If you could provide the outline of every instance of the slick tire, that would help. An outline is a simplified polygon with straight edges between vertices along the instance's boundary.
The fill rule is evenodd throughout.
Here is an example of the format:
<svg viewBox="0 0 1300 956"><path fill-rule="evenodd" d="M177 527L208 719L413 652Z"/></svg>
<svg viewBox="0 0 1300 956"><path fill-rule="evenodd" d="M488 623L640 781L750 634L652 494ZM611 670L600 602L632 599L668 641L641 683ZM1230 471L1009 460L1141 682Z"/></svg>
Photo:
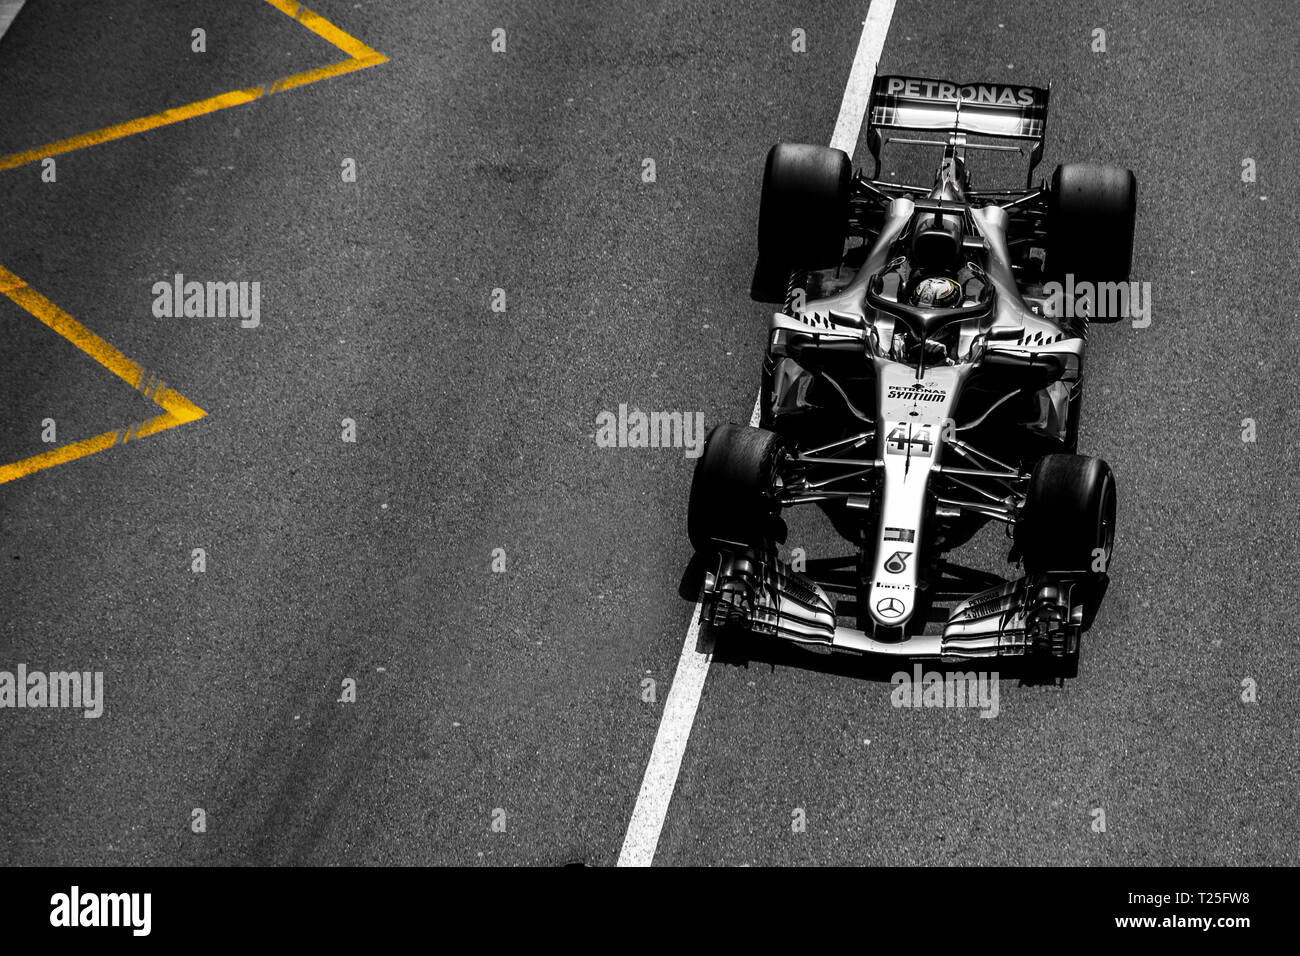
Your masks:
<svg viewBox="0 0 1300 956"><path fill-rule="evenodd" d="M767 156L762 187L758 235L759 263L767 276L792 270L829 268L840 264L846 235L852 182L852 163L844 151L818 145L781 143L772 147Z"/></svg>
<svg viewBox="0 0 1300 956"><path fill-rule="evenodd" d="M1136 177L1131 170L1110 166L1086 164L1066 164L1057 167L1052 178L1049 195L1048 235L1046 264L1049 275L1058 280L1071 273L1076 281L1103 282L1127 281L1130 274L1136 219Z"/></svg>
<svg viewBox="0 0 1300 956"><path fill-rule="evenodd" d="M1016 528L1016 541L1027 573L1057 572L1095 576L1104 574L1113 553L1117 507L1116 485L1110 467L1103 459L1073 454L1052 454L1042 457L1032 472L1025 504Z"/></svg>
<svg viewBox="0 0 1300 956"><path fill-rule="evenodd" d="M728 423L715 427L709 434L693 476L688 509L688 536L695 550L708 553L728 544L745 548L766 548L785 538L776 498L779 466L787 450L786 441L771 431Z"/></svg>

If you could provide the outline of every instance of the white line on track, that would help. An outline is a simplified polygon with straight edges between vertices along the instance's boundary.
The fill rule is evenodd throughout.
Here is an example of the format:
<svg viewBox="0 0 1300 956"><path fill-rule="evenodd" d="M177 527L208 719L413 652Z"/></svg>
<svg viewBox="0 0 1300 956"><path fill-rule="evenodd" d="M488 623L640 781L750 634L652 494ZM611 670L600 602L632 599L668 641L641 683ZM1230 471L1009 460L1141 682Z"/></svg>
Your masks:
<svg viewBox="0 0 1300 956"><path fill-rule="evenodd" d="M0 0L0 38L5 34L24 5L25 0Z"/></svg>
<svg viewBox="0 0 1300 956"><path fill-rule="evenodd" d="M857 144L876 69L894 11L896 0L871 0L848 82L845 90L830 146L845 151L851 158Z"/></svg>
<svg viewBox="0 0 1300 956"><path fill-rule="evenodd" d="M713 654L713 637L701 628L701 604L697 600L635 806L616 865L621 866L650 866L655 854ZM830 145L852 155L858 140L876 68L897 0L871 0ZM759 421L761 394L754 404L750 425L756 427Z"/></svg>

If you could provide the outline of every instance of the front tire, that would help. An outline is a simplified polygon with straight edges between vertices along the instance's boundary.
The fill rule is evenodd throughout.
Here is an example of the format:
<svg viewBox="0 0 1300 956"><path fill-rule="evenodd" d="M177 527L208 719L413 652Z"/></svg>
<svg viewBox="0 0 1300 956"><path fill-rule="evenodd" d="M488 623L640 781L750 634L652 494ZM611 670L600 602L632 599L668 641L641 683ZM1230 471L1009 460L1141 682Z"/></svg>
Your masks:
<svg viewBox="0 0 1300 956"><path fill-rule="evenodd" d="M1016 541L1028 573L1104 574L1113 553L1117 499L1115 483L1110 467L1103 459L1072 454L1051 454L1043 457L1033 470L1024 507L1016 528Z"/></svg>
<svg viewBox="0 0 1300 956"><path fill-rule="evenodd" d="M784 538L776 497L779 487L779 468L787 453L786 440L768 430L727 423L715 427L709 434L693 477L688 510L688 532L691 543L698 552L713 552L721 545L767 549Z"/></svg>
<svg viewBox="0 0 1300 956"><path fill-rule="evenodd" d="M1032 473L1025 505L1016 527L1016 543L1035 590L1026 615L1026 629L1033 637L1040 655L1038 663L1055 676L1071 678L1077 675L1081 637L1090 627L1109 583L1107 569L1113 553L1117 499L1114 477L1106 462L1098 458L1069 454L1044 455Z"/></svg>

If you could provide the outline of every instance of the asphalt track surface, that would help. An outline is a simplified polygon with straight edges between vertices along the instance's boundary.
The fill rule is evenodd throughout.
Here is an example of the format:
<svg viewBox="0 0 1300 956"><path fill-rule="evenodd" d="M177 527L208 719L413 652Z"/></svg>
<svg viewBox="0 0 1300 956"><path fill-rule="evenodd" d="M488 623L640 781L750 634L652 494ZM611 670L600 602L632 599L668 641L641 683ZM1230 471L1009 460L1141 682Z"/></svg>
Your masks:
<svg viewBox="0 0 1300 956"><path fill-rule="evenodd" d="M105 714L0 710L0 864L612 864L618 857L692 610L684 522L692 462L678 449L598 449L594 417L621 404L746 421L756 392L766 307L748 302L762 157L771 142L829 140L868 3L362 3L315 0L320 15L390 59L386 63L56 158L57 182L42 183L39 162L0 171L0 264L207 412L201 419L0 485L0 668L104 670ZM999 714L891 708L888 670L760 646L720 649L709 673L656 853L655 864L1176 864L1297 863L1297 711L1295 425L1300 315L1289 285L1296 252L1295 4L898 1L879 71L1055 85L1044 172L1062 160L1130 165L1141 182L1135 278L1152 282L1152 325L1100 327L1092 340L1081 446L1113 464L1122 498L1113 588L1085 645L1080 677L1061 686L1002 681ZM29 3L0 44L1 155L338 60L338 51L262 1L86 4ZM41 421L55 418L61 442L95 435L157 414L147 400L11 302L0 298L0 465L43 452ZM197 279L261 281L261 327L243 330L235 318L154 318L152 284L179 272ZM791 539L816 558L840 548L824 525L792 519ZM189 52L194 26L207 29L207 54ZM207 549L207 572L190 572L192 548ZM357 421L357 443L340 441L342 418ZM1259 703L1241 702L1244 678L1258 682ZM507 53L490 52L495 27L507 29ZM357 681L356 703L338 702L345 678ZM791 52L792 29L806 30L808 52Z"/></svg>

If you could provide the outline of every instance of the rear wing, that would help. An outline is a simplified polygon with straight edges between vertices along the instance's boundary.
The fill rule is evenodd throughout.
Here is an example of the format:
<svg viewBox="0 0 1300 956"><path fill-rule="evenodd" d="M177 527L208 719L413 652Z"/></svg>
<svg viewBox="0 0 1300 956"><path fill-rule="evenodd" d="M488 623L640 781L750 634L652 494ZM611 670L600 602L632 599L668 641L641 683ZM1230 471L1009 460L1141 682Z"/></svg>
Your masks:
<svg viewBox="0 0 1300 956"><path fill-rule="evenodd" d="M984 83L962 84L944 80L902 76L878 76L874 82L867 112L868 146L876 162L876 177L879 173L881 148L885 140L881 130L967 134L1031 142L1029 179L1041 158L1045 136L1050 88Z"/></svg>

